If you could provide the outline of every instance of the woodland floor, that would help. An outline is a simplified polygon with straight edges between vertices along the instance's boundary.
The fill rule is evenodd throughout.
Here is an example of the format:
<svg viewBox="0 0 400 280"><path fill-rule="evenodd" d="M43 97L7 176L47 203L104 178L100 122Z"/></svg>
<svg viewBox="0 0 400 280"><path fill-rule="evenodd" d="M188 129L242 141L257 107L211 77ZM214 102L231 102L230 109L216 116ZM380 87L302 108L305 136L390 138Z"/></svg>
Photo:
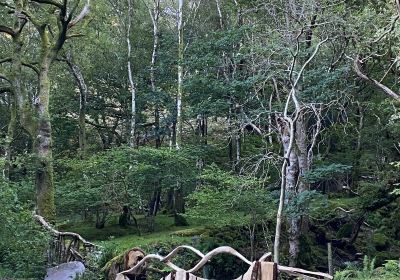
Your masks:
<svg viewBox="0 0 400 280"><path fill-rule="evenodd" d="M158 215L155 220L155 227L154 232L148 232L146 228L146 222L144 217L137 217L141 232L140 236L136 227L133 225L123 228L118 225L117 217L113 217L106 225L103 229L96 229L92 223L76 223L72 224L68 223L60 227L61 230L75 232L80 234L85 238L98 244L109 245L113 245L118 253L134 247L139 247L145 249L154 244L163 243L167 242L177 244L183 244L190 243L193 237L199 235L205 230L204 226L199 225L192 223L188 226L175 226L173 217L165 215Z"/></svg>

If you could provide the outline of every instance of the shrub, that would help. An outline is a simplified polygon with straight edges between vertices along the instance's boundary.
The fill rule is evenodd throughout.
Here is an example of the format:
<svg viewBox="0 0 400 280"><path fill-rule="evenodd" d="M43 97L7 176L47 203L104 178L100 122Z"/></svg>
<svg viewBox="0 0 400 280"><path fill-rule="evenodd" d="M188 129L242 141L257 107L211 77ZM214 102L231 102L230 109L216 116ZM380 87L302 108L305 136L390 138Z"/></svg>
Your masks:
<svg viewBox="0 0 400 280"><path fill-rule="evenodd" d="M0 234L1 238L0 247L0 266L5 277L32 278L39 278L44 276L46 265L46 250L49 240L47 233L43 231L41 227L33 220L32 213L22 205L16 194L15 190L19 187L8 182L0 181Z"/></svg>

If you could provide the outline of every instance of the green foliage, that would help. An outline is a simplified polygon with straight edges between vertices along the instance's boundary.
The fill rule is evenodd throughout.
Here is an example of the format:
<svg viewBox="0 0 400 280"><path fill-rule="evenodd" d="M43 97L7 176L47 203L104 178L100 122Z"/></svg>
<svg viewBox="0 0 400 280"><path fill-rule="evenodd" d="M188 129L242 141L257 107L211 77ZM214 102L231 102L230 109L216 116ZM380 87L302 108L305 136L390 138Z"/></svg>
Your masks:
<svg viewBox="0 0 400 280"><path fill-rule="evenodd" d="M289 203L286 206L286 212L288 216L293 217L301 216L310 214L310 211L318 212L322 209L326 208L327 202L326 197L314 190L310 191L305 191L295 196L291 195ZM287 196L289 197L291 194L288 193ZM312 205L312 210L310 209L310 205Z"/></svg>
<svg viewBox="0 0 400 280"><path fill-rule="evenodd" d="M344 270L335 273L335 279L340 280L379 280L377 279L394 280L400 278L400 265L399 261L393 260L387 260L382 267L375 268L375 259L371 259L365 256L363 260L363 263L361 268L354 266L350 266Z"/></svg>
<svg viewBox="0 0 400 280"><path fill-rule="evenodd" d="M0 274L2 269L7 270L6 275L0 275L0 277L6 277L39 278L44 276L46 265L46 250L49 241L49 237L34 220L32 216L32 212L22 204L16 194L15 190L19 186L16 184L11 184L0 179L0 221L0 234L1 238L0 247Z"/></svg>
<svg viewBox="0 0 400 280"><path fill-rule="evenodd" d="M372 240L377 250L385 250L388 245L389 238L384 234L382 233L375 233Z"/></svg>
<svg viewBox="0 0 400 280"><path fill-rule="evenodd" d="M136 150L126 147L119 147L97 154L85 160L61 160L57 163L59 174L57 193L59 209L67 214L76 213L86 209L93 211L106 209L115 212L122 211L122 206L127 205L135 211L142 211L153 192L153 188L157 185L164 190L175 187L178 179L185 193L189 192L194 188L197 170L193 168L196 158L193 152L189 153L189 149L183 149L178 152L167 149L161 149L143 148Z"/></svg>
<svg viewBox="0 0 400 280"><path fill-rule="evenodd" d="M258 181L248 177L234 175L234 174L219 169L215 166L211 166L204 170L200 178L202 182L202 186L188 197L189 198L187 216L197 219L212 221L216 226L235 225L244 225L256 223L264 219L268 219L272 218L274 214L273 201L268 192ZM267 205L271 205L270 209Z"/></svg>
<svg viewBox="0 0 400 280"><path fill-rule="evenodd" d="M107 248L96 266L133 245L144 246L150 250L168 250L172 245L188 242L193 235L205 238L210 247L226 244L242 249L248 247L248 227L260 232L264 221L273 228L281 176L279 168L282 162L282 133L279 120L288 99L288 116L296 116L295 107L288 95L303 63L310 58L318 42L328 38L301 74L295 93L304 118L306 150L313 158L309 171L297 177L307 183L307 191L287 193L282 238L286 241L287 218L308 216L311 229L301 237L301 250L311 252L299 260L301 265L311 267L325 256L325 248L317 247L330 239L347 240L361 216L369 226L362 226L357 240L336 250L343 260L356 251L375 256L378 266L385 260L400 257L399 167L400 108L398 102L388 98L370 82L356 76L353 63L356 56L361 55L363 72L398 92L397 54L400 50L400 32L395 1L375 0L366 1L314 0L297 1L257 0L219 1L220 8L215 1L185 1L184 26L183 87L183 145L179 151L168 147L176 128L177 58L176 6L170 1L161 1L155 66L151 68L153 49L153 23L148 10L153 8L152 0L132 1L133 10L130 34L127 34L128 12L126 1L93 0L83 28L75 26L49 72L51 82L50 110L52 149L54 159L58 229L75 231L92 240L116 243ZM48 25L44 30L50 39L56 38L59 9L41 1L6 1L6 5L0 5L1 32L0 37L0 167L6 166L7 142L11 142L10 180L0 199L0 217L5 219L0 231L9 241L12 232L22 232L8 244L0 244L1 271L13 269L12 262L22 269L17 255L40 256L42 235L30 221L29 211L35 207L34 170L41 170L30 152L36 136L28 132L36 118L39 86L34 68L39 67L39 36L28 16L18 45L2 26L17 28L12 2L27 5L27 11ZM188 213L175 216L181 227L173 226L172 217L157 215L154 234L138 236L136 228L128 224L128 213L121 217L122 228L116 225L123 206L128 206L142 227L150 220L143 216L160 191L160 213L170 213L176 190L180 190ZM67 52L72 53L89 90L85 113L87 150L84 155L79 148L79 112L81 103L78 83L63 61ZM136 89L136 112L133 117L127 66L127 39L130 39L132 55L129 60ZM135 118L138 149L129 148L131 117ZM10 141L6 141L13 108L17 108L17 126ZM67 12L76 14L86 1L69 0ZM95 214L107 216L103 229L93 229ZM22 96L14 95L3 89L21 86ZM364 277L376 277L377 270L368 265ZM15 62L19 47L24 66L19 70ZM217 261L217 269L225 261L232 266L236 263L230 258ZM342 277L357 276L356 270L345 270ZM299 144L295 138L293 151L303 153ZM161 138L161 148L154 149L156 136ZM27 240L31 253L21 246L23 238ZM150 72L154 73L156 89L152 88ZM160 114L159 130L156 121L156 108ZM32 271L39 257L25 271ZM22 75L20 80L12 81L17 74ZM257 250L265 247L260 241Z"/></svg>
<svg viewBox="0 0 400 280"><path fill-rule="evenodd" d="M304 178L310 183L317 183L322 181L331 180L338 176L342 176L342 175L347 173L351 170L352 166L345 165L343 164L334 163L332 164L318 166L316 167L304 174Z"/></svg>

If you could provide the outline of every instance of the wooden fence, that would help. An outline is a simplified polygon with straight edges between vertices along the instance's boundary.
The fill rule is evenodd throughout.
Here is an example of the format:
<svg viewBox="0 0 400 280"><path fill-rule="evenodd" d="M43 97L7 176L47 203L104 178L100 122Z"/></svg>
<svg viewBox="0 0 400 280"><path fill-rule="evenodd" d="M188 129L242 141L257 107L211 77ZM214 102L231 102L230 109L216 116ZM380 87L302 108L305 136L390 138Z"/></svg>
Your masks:
<svg viewBox="0 0 400 280"><path fill-rule="evenodd" d="M92 243L87 241L77 233L69 232L61 232L55 229L49 224L45 220L42 216L37 215L33 215L36 220L47 230L50 232L53 238L50 242L50 246L47 255L47 260L50 265L56 265L67 262L74 261L80 261L85 263L87 255L95 250L97 246Z"/></svg>
<svg viewBox="0 0 400 280"><path fill-rule="evenodd" d="M136 265L130 269L117 274L116 280L122 280L133 279L130 277L141 273L147 267L148 263L155 260L163 263L167 266L172 269L172 273L160 279L169 280L208 280L195 275L204 265L217 255L222 254L229 254L235 256L250 266L246 273L235 279L236 280L276 280L279 274L284 274L308 280L329 279L334 279L331 275L319 272L313 272L301 269L279 265L269 261L271 258L271 252L264 255L257 261L251 262L233 248L225 246L217 248L205 254L194 248L193 247L184 245L176 248L165 257L157 254L151 254L147 255ZM187 250L191 251L200 257L200 261L192 268L188 270L183 269L179 267L172 262L172 260L181 250Z"/></svg>

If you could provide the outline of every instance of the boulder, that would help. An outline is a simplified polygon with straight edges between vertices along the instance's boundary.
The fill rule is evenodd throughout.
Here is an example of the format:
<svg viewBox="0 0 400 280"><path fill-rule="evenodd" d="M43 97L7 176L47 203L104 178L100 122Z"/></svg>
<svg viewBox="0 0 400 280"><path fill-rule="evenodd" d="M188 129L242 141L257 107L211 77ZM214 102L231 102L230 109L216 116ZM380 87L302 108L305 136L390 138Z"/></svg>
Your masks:
<svg viewBox="0 0 400 280"><path fill-rule="evenodd" d="M78 261L74 261L66 263L65 263L58 265L58 266L47 269L47 273L45 279L43 280L72 280L77 278L78 276L83 274L85 270L85 267L82 263Z"/></svg>

